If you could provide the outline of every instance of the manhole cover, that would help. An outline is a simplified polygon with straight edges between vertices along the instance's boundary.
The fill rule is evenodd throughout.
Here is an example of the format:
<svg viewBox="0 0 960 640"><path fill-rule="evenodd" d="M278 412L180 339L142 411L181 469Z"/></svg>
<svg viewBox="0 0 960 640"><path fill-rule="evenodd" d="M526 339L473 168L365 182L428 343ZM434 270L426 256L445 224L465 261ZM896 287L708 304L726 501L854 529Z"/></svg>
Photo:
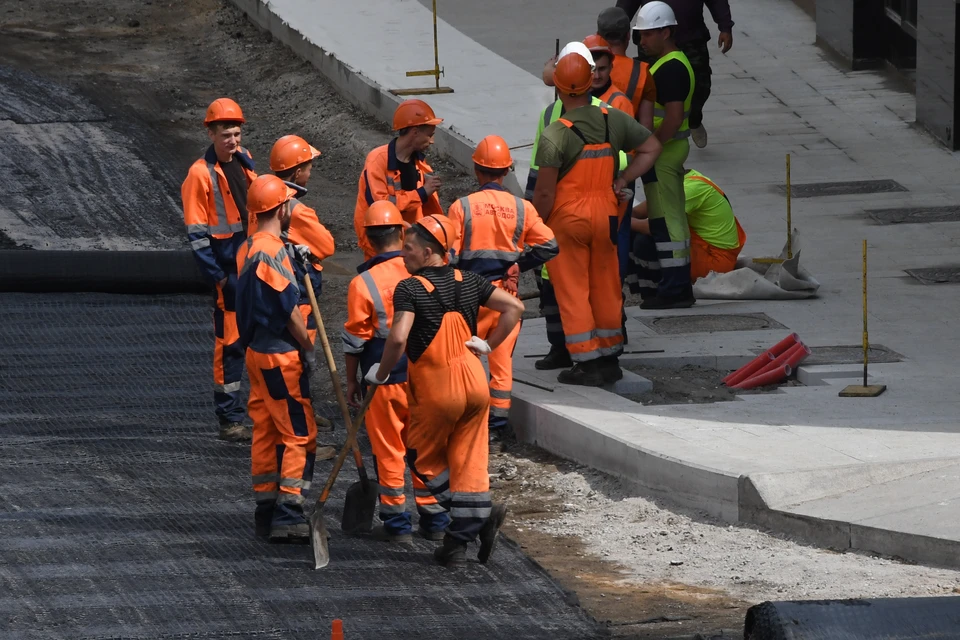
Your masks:
<svg viewBox="0 0 960 640"><path fill-rule="evenodd" d="M788 329L762 312L751 314L727 314L672 316L640 319L644 324L660 334L673 334L702 333L726 331L750 331L772 329Z"/></svg>
<svg viewBox="0 0 960 640"><path fill-rule="evenodd" d="M863 362L863 350L861 345L854 346L821 346L811 347L811 354L803 361L803 365L853 364ZM871 345L868 354L870 363L891 363L903 361L903 356L882 345Z"/></svg>
<svg viewBox="0 0 960 640"><path fill-rule="evenodd" d="M795 198L801 198L859 194L863 194L908 191L905 187L893 180L866 180L862 181L832 182L797 184L791 185L791 195ZM779 185L781 192L786 193L786 185Z"/></svg>
<svg viewBox="0 0 960 640"><path fill-rule="evenodd" d="M883 224L927 223L938 222L960 221L960 207L954 206L943 206L939 207L912 207L870 210L863 212L877 222Z"/></svg>
<svg viewBox="0 0 960 640"><path fill-rule="evenodd" d="M960 283L960 266L952 266L950 267L941 267L910 269L904 271L913 277L923 284Z"/></svg>

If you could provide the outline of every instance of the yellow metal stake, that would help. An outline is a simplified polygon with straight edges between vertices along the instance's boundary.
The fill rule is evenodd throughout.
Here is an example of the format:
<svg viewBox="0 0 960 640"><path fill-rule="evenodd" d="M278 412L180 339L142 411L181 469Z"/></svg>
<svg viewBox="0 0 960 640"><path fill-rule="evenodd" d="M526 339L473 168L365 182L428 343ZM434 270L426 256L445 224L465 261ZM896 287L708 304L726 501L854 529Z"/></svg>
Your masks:
<svg viewBox="0 0 960 640"><path fill-rule="evenodd" d="M862 277L862 296L863 318L862 344L863 350L863 385L849 385L840 392L840 397L877 397L885 391L886 385L867 385L868 376L869 348L868 325L867 284L867 242L864 238L862 248L862 260L863 264Z"/></svg>
<svg viewBox="0 0 960 640"><path fill-rule="evenodd" d="M433 27L434 59L435 65L433 69L406 72L406 77L431 76L435 77L435 88L407 89L399 89L391 90L391 93L398 96L420 95L427 94L439 94L454 93L453 89L449 87L441 87L439 80L442 75L444 75L444 70L439 65L438 42L437 13L437 5L436 0L433 0L432 6L433 16Z"/></svg>

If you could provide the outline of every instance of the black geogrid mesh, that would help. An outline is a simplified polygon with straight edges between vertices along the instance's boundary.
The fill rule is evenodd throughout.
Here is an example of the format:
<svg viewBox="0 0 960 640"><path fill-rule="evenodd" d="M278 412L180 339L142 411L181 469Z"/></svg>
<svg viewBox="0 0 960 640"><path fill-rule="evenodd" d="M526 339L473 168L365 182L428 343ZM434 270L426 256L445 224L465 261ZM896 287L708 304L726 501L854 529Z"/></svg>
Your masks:
<svg viewBox="0 0 960 640"><path fill-rule="evenodd" d="M328 638L331 619L344 618L346 638L504 638L591 638L602 634L577 608L567 605L561 590L511 544L502 544L487 568L474 564L457 573L433 565L428 555L433 543L419 540L412 552L340 535L338 525L344 487L357 476L349 468L328 504L332 560L327 569L313 571L309 547L263 544L253 537L248 448L216 440L209 380L212 333L208 300L197 296L142 297L95 294L8 294L0 296L0 638ZM331 463L318 463L315 480L322 483Z"/></svg>

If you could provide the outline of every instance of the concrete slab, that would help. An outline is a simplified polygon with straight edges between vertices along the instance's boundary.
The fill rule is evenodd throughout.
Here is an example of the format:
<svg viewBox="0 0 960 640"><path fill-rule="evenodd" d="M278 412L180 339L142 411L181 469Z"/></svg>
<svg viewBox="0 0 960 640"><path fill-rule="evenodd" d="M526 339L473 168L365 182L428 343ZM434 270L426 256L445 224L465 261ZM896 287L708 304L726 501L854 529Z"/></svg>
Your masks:
<svg viewBox="0 0 960 640"><path fill-rule="evenodd" d="M902 362L871 365L871 381L888 384L888 392L876 399L840 399L838 390L860 377L858 363L801 365L801 386L712 405L643 406L606 390L559 386L554 372L536 372L531 356L548 350L542 320L525 321L515 356L516 380L511 418L520 437L553 452L641 484L652 493L727 520L757 523L817 544L885 553L916 561L960 566L956 535L956 492L960 445L954 364L960 357L953 319L960 313L954 285L922 286L903 270L945 264L960 250L960 222L879 226L862 213L868 209L958 204L958 158L912 127L914 99L871 72L850 72L834 67L815 45L815 23L789 0L740 0L736 7L735 48L727 55L713 56L713 94L705 110L710 146L691 150L689 164L715 179L728 193L749 236L744 255L778 255L785 239L785 153L791 153L794 183L893 179L907 191L794 199L793 224L803 233L803 261L823 284L818 298L799 302L707 301L669 315L685 318L715 314L765 314L782 328L712 332L708 327L671 335L658 335L649 322L666 314L627 309L630 350L663 352L625 356L633 362L662 366L697 364L733 370L792 330L814 348L858 344L861 336L860 243L867 238L870 252L871 339L903 356ZM440 62L455 93L427 98L445 121L438 133L437 148L468 168L473 143L491 132L503 135L513 147L532 142L538 112L552 97L537 77L558 36L563 42L593 32L597 8L567 0L532 0L528 2L440 0ZM329 0L232 0L260 24L325 73L352 102L387 122L398 100L387 89L429 84L404 77L404 71L431 66L431 20L426 1L373 0L348 8ZM529 152L517 150L517 179L525 183Z"/></svg>

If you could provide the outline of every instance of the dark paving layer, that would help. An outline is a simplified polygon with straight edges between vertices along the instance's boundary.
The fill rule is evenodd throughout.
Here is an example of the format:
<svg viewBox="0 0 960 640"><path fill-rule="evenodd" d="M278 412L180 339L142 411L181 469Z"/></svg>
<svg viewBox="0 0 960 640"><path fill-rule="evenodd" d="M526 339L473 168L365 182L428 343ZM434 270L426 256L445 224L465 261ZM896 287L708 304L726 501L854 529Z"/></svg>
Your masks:
<svg viewBox="0 0 960 640"><path fill-rule="evenodd" d="M603 637L603 632L568 601L561 589L511 543L502 544L487 567L473 563L457 573L431 563L432 544L420 540L410 552L361 539L344 538L338 530L343 491L356 474L349 469L327 504L332 560L327 569L313 571L309 547L262 544L254 538L248 448L216 440L209 389L212 338L208 300L194 296L145 297L98 294L7 294L0 296L0 627L5 640L24 638L327 638L333 618L343 618L347 639L416 638L565 639ZM317 464L317 485L328 474L330 462Z"/></svg>

